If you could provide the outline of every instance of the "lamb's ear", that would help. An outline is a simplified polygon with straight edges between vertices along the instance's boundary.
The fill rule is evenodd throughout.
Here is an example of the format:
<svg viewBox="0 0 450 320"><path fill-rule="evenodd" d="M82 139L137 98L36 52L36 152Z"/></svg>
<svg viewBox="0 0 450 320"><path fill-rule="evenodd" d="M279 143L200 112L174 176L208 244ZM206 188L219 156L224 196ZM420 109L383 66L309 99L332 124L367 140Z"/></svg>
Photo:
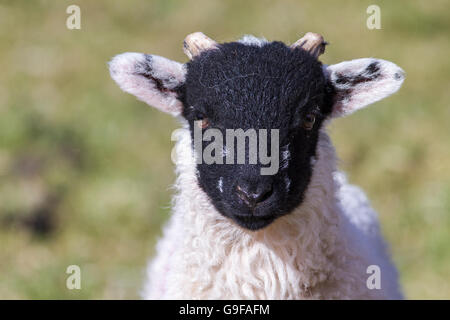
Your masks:
<svg viewBox="0 0 450 320"><path fill-rule="evenodd" d="M334 89L335 94L332 117L339 117L347 115L370 104L380 100L396 92L402 85L404 78L404 71L392 62L378 59L364 58L344 62L328 66L324 66L324 72Z"/></svg>
<svg viewBox="0 0 450 320"><path fill-rule="evenodd" d="M114 57L109 63L111 77L115 80L122 90L132 94L142 101L164 112L177 116L182 112L182 104L178 99L176 89L180 87L185 81L185 68L183 64L158 56L139 53L124 53Z"/></svg>

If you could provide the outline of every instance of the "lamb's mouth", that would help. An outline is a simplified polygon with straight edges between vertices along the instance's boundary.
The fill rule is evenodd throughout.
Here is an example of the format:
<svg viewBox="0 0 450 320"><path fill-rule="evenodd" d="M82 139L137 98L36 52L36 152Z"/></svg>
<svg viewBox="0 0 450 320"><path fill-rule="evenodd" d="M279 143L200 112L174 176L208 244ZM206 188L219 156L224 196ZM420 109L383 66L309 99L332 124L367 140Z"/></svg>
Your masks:
<svg viewBox="0 0 450 320"><path fill-rule="evenodd" d="M264 228L271 224L276 218L276 216L274 215L263 216L247 215L232 215L231 219L235 222L240 226L244 228L252 231L256 231Z"/></svg>

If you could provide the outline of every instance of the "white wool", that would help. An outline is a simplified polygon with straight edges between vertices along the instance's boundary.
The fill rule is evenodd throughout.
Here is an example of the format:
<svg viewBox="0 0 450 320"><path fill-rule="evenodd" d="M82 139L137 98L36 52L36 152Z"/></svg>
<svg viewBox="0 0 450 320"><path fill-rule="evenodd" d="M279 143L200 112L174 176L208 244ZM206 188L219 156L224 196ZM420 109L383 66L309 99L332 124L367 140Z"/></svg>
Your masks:
<svg viewBox="0 0 450 320"><path fill-rule="evenodd" d="M264 38L259 38L252 35L245 35L240 39L239 38L238 42L247 45L254 46L258 46L260 47L269 42Z"/></svg>
<svg viewBox="0 0 450 320"><path fill-rule="evenodd" d="M359 188L349 185L343 175L336 170L335 151L326 132L321 130L312 178L302 204L291 213L278 219L266 228L255 232L243 229L217 211L198 185L189 131L185 129L176 145L177 167L176 190L172 216L157 247L157 253L147 270L148 280L142 295L147 299L331 299L401 298L396 271L391 263L380 233L376 214L370 207L364 194ZM366 272L368 265L378 265L381 269L381 289L367 289L366 282L369 276Z"/></svg>
<svg viewBox="0 0 450 320"><path fill-rule="evenodd" d="M217 186L220 192L223 193L223 177L220 177L218 181L218 185Z"/></svg>

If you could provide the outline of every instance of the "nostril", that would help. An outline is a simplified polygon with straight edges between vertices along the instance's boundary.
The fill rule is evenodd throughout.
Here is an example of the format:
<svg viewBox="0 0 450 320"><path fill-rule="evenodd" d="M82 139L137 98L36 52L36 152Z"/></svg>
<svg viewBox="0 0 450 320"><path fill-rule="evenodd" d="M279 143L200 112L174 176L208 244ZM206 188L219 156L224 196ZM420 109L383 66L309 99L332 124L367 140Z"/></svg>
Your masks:
<svg viewBox="0 0 450 320"><path fill-rule="evenodd" d="M253 194L255 202L257 203L262 202L267 199L269 198L272 193L273 189L272 184L269 185L263 188L261 188L261 190L254 194Z"/></svg>
<svg viewBox="0 0 450 320"><path fill-rule="evenodd" d="M252 204L250 203L251 199L247 190L238 185L236 189L236 192L239 198L244 201L247 205L248 205Z"/></svg>
<svg viewBox="0 0 450 320"><path fill-rule="evenodd" d="M273 188L271 183L270 185L257 186L259 187L254 191L249 191L249 189L238 185L236 188L236 192L240 199L241 198L247 205L251 206L254 206L259 203L264 201L270 197L273 191Z"/></svg>

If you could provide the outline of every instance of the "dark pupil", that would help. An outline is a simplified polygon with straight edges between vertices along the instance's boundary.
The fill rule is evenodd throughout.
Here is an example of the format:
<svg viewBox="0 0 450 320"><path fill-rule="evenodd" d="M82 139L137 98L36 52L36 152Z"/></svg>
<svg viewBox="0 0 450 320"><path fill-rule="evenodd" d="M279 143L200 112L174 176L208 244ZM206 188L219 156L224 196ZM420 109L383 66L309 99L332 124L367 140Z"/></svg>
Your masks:
<svg viewBox="0 0 450 320"><path fill-rule="evenodd" d="M309 114L306 116L306 122L309 124L313 123L315 119L313 115Z"/></svg>
<svg viewBox="0 0 450 320"><path fill-rule="evenodd" d="M309 130L311 130L314 124L315 120L315 116L312 114L307 114L304 119L303 124L304 129Z"/></svg>
<svg viewBox="0 0 450 320"><path fill-rule="evenodd" d="M203 120L204 119L204 115L202 113L198 112L197 111L195 118L197 120Z"/></svg>

